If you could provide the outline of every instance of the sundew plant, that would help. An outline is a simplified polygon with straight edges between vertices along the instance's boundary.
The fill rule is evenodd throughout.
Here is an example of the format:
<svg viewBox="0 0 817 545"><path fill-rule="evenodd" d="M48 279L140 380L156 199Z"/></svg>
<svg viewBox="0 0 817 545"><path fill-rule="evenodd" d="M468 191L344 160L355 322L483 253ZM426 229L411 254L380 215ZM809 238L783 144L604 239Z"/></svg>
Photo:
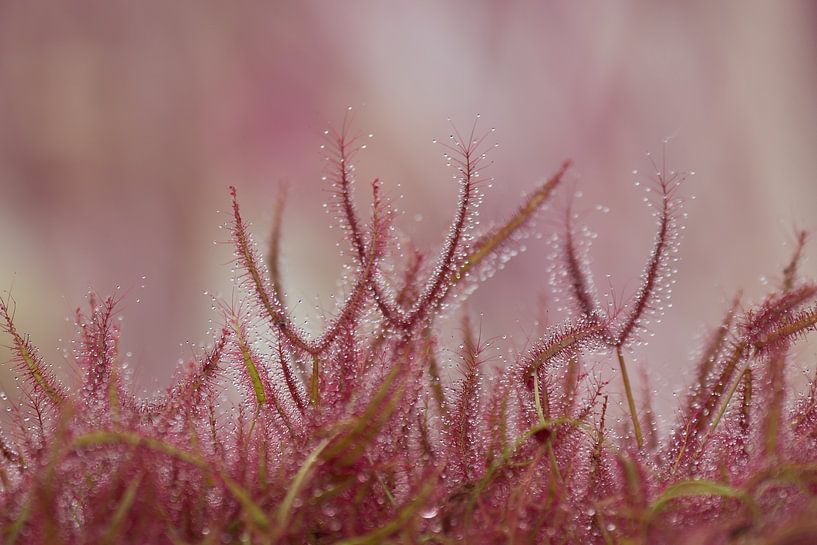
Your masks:
<svg viewBox="0 0 817 545"><path fill-rule="evenodd" d="M650 322L668 311L683 224L686 175L657 162L649 175L638 177L656 225L652 247L644 249L643 273L633 296L618 301L596 291L589 269L590 235L564 198L567 161L501 222L478 220L488 145L480 131L454 135L444 144L459 194L449 227L438 250L416 250L394 226L395 212L378 180L362 185L372 196L369 210L356 207L353 159L363 143L345 126L327 133L332 211L341 226L349 261L338 306L315 332L299 328L289 308L279 262L283 201L277 206L271 243L262 257L233 188L229 230L241 295L218 305L221 326L206 351L178 369L172 387L151 399L136 398L119 354L118 299L94 295L76 314L76 337L71 346L77 383L62 385L14 317L16 303L8 293L0 301L0 317L20 381L0 413L0 541L4 544L455 544L817 544L817 377L801 392L786 373L797 357L791 346L817 328L817 283L797 274L808 237L798 232L793 257L780 267L770 293L758 302L736 295L689 365L694 379L676 409L677 419L668 434L657 428L648 396L634 388L631 364L650 332ZM542 257L545 281L554 292L544 303L549 322L515 359L491 360L464 299L520 249L523 239L535 233L551 239L552 255ZM453 320L461 336L452 370L444 364L442 327ZM547 206L556 221L533 223ZM597 371L601 365L618 369L608 378ZM666 359L683 362L685 355L670 354Z"/></svg>

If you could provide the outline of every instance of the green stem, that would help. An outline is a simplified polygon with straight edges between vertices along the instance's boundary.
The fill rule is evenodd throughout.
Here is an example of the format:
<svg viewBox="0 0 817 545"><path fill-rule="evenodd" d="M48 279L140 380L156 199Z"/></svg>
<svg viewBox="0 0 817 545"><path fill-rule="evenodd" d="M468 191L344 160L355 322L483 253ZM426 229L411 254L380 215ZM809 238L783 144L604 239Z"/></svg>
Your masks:
<svg viewBox="0 0 817 545"><path fill-rule="evenodd" d="M621 346L617 346L616 351L622 376L623 383L631 417L636 441L639 448L643 448L643 438L640 425L638 420L634 397L632 391L630 382L625 362L622 353Z"/></svg>
<svg viewBox="0 0 817 545"><path fill-rule="evenodd" d="M713 433L718 426L727 409L730 402L743 378L749 371L748 367L744 369L744 370L732 384L727 393L712 423L708 429L701 443L699 454L702 454L704 449Z"/></svg>

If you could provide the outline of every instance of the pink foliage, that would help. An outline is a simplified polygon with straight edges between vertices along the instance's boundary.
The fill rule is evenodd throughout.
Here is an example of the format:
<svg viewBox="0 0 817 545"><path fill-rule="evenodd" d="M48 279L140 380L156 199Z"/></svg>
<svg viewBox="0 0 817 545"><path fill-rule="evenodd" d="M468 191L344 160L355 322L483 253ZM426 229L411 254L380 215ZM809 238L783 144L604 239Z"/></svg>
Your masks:
<svg viewBox="0 0 817 545"><path fill-rule="evenodd" d="M806 238L803 233L777 287L760 304L742 307L738 296L705 345L673 432L662 438L656 428L646 392L636 404L624 357L637 349L651 318L666 311L680 231L683 175L660 168L651 190L658 229L641 280L631 300L616 304L599 301L589 274L588 255L570 209L556 243L558 296L569 303L562 322L548 327L529 349L503 366L490 368L483 357L487 345L463 306L462 340L453 374L440 363L442 324L481 280L509 257L520 233L534 229L533 220L559 186L570 162L535 189L505 222L484 228L477 220L485 155L482 136L453 136L447 155L457 174L460 196L437 258L414 249L405 256L395 251L394 213L373 181L371 218L361 217L353 201L355 140L345 128L330 135L331 191L352 260L337 310L314 336L296 325L285 300L278 260L281 205L278 210L269 259L263 261L242 215L234 187L231 232L244 300L235 307L222 306L224 324L207 352L178 369L175 384L156 400L139 400L130 393L128 371L120 366L117 300L91 297L88 313L77 310L76 385L61 385L15 322L12 297L0 299L0 313L21 379L19 400L9 404L0 421L0 531L1 543L338 544L418 543L687 544L741 543L788 544L817 542L812 513L817 494L817 377L805 396L795 396L785 373L796 357L790 346L817 326L817 285L796 275ZM608 361L621 368L622 389L599 378L591 362ZM612 400L623 394L629 414L616 425ZM231 384L243 395L239 402L230 397Z"/></svg>

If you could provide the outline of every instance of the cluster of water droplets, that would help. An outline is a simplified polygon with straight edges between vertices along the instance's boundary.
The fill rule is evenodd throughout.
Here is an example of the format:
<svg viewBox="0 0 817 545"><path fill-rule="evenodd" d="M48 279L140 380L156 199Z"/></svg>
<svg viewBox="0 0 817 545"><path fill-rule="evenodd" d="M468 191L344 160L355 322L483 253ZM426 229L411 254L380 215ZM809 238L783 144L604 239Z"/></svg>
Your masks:
<svg viewBox="0 0 817 545"><path fill-rule="evenodd" d="M638 304L644 306L634 325L633 346L646 346L648 342L644 335L652 337L655 333L651 326L661 324L665 314L672 306L671 298L674 286L677 282L678 264L680 260L680 243L683 232L686 228L684 221L688 216L684 209L685 200L677 194L678 189L693 172L681 172L656 169L651 184L642 184L638 179L633 183L638 187L643 187L645 194L644 201L655 219L656 233L648 262L641 274L639 287L632 299L622 307L622 315L626 316L632 312L636 312Z"/></svg>
<svg viewBox="0 0 817 545"><path fill-rule="evenodd" d="M554 232L547 240L550 250L547 256L548 265L547 270L552 301L556 312L573 316L583 316L585 312L577 298L576 283L579 282L584 295L591 298L590 304L595 308L599 303L591 269L590 251L593 242L599 236L584 223L573 227L580 217L579 213L568 211L571 216L563 228ZM610 208L604 207L605 214ZM601 311L598 307L592 311ZM577 192L577 198L582 194Z"/></svg>

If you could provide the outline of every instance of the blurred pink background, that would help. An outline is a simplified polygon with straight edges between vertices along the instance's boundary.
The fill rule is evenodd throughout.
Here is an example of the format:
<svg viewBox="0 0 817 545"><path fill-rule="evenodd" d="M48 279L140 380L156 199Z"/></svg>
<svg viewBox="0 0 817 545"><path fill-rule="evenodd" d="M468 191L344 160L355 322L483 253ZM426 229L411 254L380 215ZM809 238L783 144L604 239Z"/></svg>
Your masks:
<svg viewBox="0 0 817 545"><path fill-rule="evenodd" d="M12 287L18 306L18 327L29 332L49 360L59 362L71 336L70 318L90 286L103 294L125 291L123 349L142 389L164 386L178 360L192 353L183 343L205 341L209 320L219 320L205 291L231 298L230 246L211 242L224 239L229 183L235 185L258 240L266 240L277 183L286 179L292 188L284 232L284 274L299 317L317 316L315 305L328 310L343 261L335 247L339 235L321 206L329 199L322 181L321 131L339 123L347 106L354 106L356 128L376 136L358 161L361 181L378 175L405 213L399 224L425 248L436 248L448 224L457 191L432 139L449 135L447 117L467 129L478 112L484 127L497 127L493 187L482 210L484 219L505 216L524 191L551 174L565 157L575 159L570 181L584 194L576 206L593 211L597 203L611 207L610 214L590 212L586 220L601 234L592 249L597 285L610 273L619 293L631 294L652 240L652 220L632 184L632 170L649 171L644 152L660 152L662 139L673 136L669 154L675 167L697 171L684 190L693 193L673 307L638 364L661 371L651 375L662 411L670 411L669 391L679 391L695 336L718 321L727 299L741 286L751 298L763 294L762 274L774 281L789 254L795 225L817 232L817 4L811 1L615 2L107 2L2 2L0 17L0 290ZM521 343L533 329L537 294L547 287L546 243L530 240L527 252L476 294L471 309L483 313L484 336L511 335ZM805 348L799 364L814 365L816 349ZM12 388L7 366L0 370L0 388ZM548 233L554 223L543 220L539 226ZM804 267L817 275L814 257Z"/></svg>

